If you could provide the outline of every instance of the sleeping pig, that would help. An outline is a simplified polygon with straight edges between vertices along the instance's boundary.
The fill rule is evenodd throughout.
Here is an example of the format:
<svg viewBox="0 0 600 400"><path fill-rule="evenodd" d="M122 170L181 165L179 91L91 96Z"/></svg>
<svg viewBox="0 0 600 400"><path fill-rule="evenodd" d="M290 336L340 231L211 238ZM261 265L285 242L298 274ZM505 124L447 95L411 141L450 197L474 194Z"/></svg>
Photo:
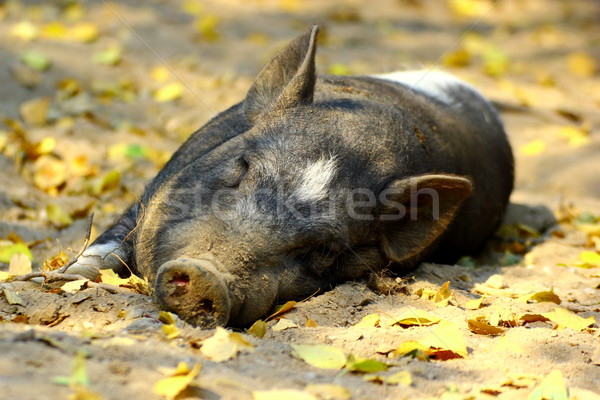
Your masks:
<svg viewBox="0 0 600 400"><path fill-rule="evenodd" d="M266 315L276 302L302 298L346 280L357 279L387 267L401 273L412 269L422 260L453 263L459 256L476 252L499 224L513 186L513 156L497 111L472 87L444 73L432 71L409 71L370 76L315 75L315 55L318 29L316 25L279 52L260 72L243 101L222 112L193 134L178 150L146 188L139 201L134 204L84 252L68 272L94 276L99 268L111 268L121 274L132 272L150 279L157 303L197 326L246 325Z"/></svg>

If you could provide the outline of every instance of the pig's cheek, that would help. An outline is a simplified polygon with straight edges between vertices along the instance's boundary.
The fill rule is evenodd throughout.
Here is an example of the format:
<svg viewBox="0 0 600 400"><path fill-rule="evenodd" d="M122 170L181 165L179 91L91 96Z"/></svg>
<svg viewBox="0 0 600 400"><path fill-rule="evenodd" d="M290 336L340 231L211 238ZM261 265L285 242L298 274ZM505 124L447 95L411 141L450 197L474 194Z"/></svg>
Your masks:
<svg viewBox="0 0 600 400"><path fill-rule="evenodd" d="M277 297L278 287L277 281L272 277L265 274L250 282L241 290L239 289L234 292L236 297L242 300L237 313L231 320L232 325L244 325L249 324L261 318L264 318L271 309L275 302Z"/></svg>

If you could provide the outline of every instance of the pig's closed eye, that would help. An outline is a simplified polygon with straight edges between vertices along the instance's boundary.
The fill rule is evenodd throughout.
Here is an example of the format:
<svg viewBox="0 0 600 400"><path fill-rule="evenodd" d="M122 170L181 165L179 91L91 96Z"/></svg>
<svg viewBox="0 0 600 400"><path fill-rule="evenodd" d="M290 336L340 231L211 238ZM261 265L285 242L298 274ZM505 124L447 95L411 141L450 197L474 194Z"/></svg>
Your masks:
<svg viewBox="0 0 600 400"><path fill-rule="evenodd" d="M320 245L315 247L305 248L297 250L296 259L303 264L307 265L311 269L318 273L322 272L333 264L335 260L341 252L337 249L327 245Z"/></svg>
<svg viewBox="0 0 600 400"><path fill-rule="evenodd" d="M249 168L249 165L247 161L244 157L240 157L234 161L230 168L227 172L226 180L226 184L228 187L237 188L241 183L246 175Z"/></svg>

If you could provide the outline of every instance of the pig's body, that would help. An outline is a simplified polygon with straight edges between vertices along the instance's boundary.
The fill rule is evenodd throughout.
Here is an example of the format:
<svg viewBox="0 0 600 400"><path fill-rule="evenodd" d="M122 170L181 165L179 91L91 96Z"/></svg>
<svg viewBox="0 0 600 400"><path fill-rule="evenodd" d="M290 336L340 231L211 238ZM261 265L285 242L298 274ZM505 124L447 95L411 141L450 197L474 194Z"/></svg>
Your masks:
<svg viewBox="0 0 600 400"><path fill-rule="evenodd" d="M422 258L449 262L478 250L499 222L513 186L513 157L497 113L473 88L443 73L407 72L371 77L314 76L315 30L295 40L262 71L244 101L217 116L188 139L147 188L141 200L91 246L71 271L102 265L124 272L123 260L131 270L154 281L155 296L162 305L197 325L246 324L266 314L274 302L307 296L343 280L358 278L393 264L400 270L414 268Z"/></svg>

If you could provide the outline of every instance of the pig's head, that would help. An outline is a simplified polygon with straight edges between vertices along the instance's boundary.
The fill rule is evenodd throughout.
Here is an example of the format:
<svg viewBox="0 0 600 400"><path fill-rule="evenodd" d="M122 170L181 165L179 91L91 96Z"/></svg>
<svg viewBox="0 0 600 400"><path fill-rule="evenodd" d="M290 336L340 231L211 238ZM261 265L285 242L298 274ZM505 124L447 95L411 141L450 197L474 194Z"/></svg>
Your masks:
<svg viewBox="0 0 600 400"><path fill-rule="evenodd" d="M317 31L316 27L283 49L261 72L250 89L239 111L252 128L189 164L159 189L145 207L137 235L136 257L139 270L154 283L155 296L162 306L194 324L206 327L217 325L245 325L267 314L275 302L306 297L342 279L355 278L392 262L401 263L416 256L442 233L472 188L469 179L446 175L427 175L407 177L387 165L385 148L353 140L353 133L361 129L376 129L377 118L364 118L349 104L322 104L315 97L315 72L314 61ZM425 191L431 189L436 192L434 197Z"/></svg>

